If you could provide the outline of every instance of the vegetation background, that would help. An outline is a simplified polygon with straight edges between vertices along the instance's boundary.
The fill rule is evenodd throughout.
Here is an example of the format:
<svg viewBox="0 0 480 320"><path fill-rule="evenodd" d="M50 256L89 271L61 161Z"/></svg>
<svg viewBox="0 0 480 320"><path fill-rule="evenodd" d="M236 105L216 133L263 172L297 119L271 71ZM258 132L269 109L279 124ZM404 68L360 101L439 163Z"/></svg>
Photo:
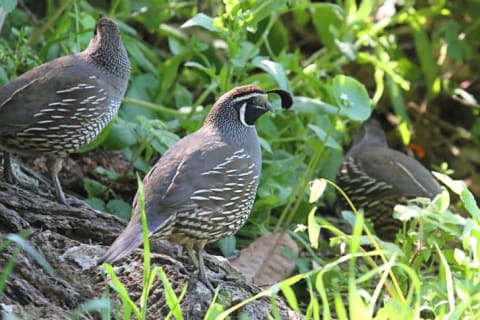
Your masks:
<svg viewBox="0 0 480 320"><path fill-rule="evenodd" d="M478 210L473 196L479 197L480 133L479 106L475 98L479 91L480 2L473 0L456 1L370 0L363 1L253 0L238 1L92 0L0 0L0 85L41 63L86 48L100 11L118 22L132 65L132 74L127 93L117 117L93 143L69 158L60 176L65 188L85 197L92 207L129 219L131 201L137 189L136 172L143 176L167 148L180 138L198 129L215 98L235 86L254 83L265 89L281 88L291 91L295 98L293 110L286 112L279 111L260 120L257 126L263 151L263 173L254 209L247 223L236 235L222 241L209 250L228 256L265 234L287 229L300 247L295 274L300 275L280 287L292 308L312 318L347 317L388 319L405 319L422 317L465 319L479 317ZM407 214L421 222L406 228L396 244L381 243L371 251L359 250L359 244L374 240L360 237L363 219L346 216L354 230L354 237L348 237L330 223L337 192L329 185L321 198L310 196L309 182L317 178L334 179L346 147L359 126L373 111L382 121L392 146L414 155L429 168L448 174L458 181L447 183L452 189L463 217L446 209L451 200L446 192L426 209L414 205ZM332 241L318 241L318 233L326 228L337 237ZM45 170L42 158L29 161L39 171ZM331 245L346 243L348 249L339 253ZM417 251L418 240L423 240L424 251ZM369 259L370 255L384 257L378 261ZM365 264L356 264L357 259L365 259ZM415 232L422 225L423 233ZM322 188L322 182L312 185Z"/></svg>

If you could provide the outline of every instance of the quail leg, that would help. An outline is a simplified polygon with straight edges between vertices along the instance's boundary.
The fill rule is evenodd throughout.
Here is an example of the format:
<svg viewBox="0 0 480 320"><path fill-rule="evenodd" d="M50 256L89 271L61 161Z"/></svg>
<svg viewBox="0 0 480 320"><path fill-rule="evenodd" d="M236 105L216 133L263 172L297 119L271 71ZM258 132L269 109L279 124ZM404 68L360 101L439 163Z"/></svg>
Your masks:
<svg viewBox="0 0 480 320"><path fill-rule="evenodd" d="M205 242L201 242L201 243L197 245L197 250L198 266L198 276L201 281L212 291L216 291L215 290L209 279L207 278L204 261L203 257L204 249L204 248L206 244Z"/></svg>
<svg viewBox="0 0 480 320"><path fill-rule="evenodd" d="M191 243L190 245L186 245L185 247L190 258L195 267L198 269L198 260L195 255L193 250L193 246Z"/></svg>
<svg viewBox="0 0 480 320"><path fill-rule="evenodd" d="M47 161L47 166L50 173L54 185L57 201L62 204L67 204L66 199L61 186L58 176L59 171L61 170L62 166L63 159L55 158L48 158Z"/></svg>
<svg viewBox="0 0 480 320"><path fill-rule="evenodd" d="M4 152L3 155L3 165L4 173L3 171L4 177L4 178L8 183L13 184L14 184L16 179L15 178L13 173L12 162L10 153Z"/></svg>

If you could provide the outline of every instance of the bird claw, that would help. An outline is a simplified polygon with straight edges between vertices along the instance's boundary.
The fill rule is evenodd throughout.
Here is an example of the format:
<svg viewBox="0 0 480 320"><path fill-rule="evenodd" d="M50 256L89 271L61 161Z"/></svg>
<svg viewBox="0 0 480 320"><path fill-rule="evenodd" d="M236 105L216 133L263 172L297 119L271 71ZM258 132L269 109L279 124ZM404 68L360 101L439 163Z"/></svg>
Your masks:
<svg viewBox="0 0 480 320"><path fill-rule="evenodd" d="M216 288L220 286L223 282L223 281L219 276L218 278L214 277L210 277L204 276L206 277L202 278L199 273L198 277L198 281L202 282L211 292L215 292ZM220 274L217 274L212 272L213 274L218 275Z"/></svg>

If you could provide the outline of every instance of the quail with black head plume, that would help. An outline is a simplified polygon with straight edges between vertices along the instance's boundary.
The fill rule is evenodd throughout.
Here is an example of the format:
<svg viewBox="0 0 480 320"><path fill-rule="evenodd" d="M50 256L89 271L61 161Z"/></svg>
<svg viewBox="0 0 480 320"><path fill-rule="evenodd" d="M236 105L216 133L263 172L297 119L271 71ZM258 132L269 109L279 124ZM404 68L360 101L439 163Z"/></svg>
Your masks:
<svg viewBox="0 0 480 320"><path fill-rule="evenodd" d="M254 202L261 171L262 158L255 123L258 118L273 109L267 100L267 94L271 92L279 94L282 99L282 108L290 108L293 99L288 92L281 90L264 91L255 86L249 85L235 88L220 97L208 114L202 127L197 131L185 137L172 146L151 169L143 180L146 218L150 237L160 239L166 239L184 246L193 262L199 270L199 278L208 284L202 255L205 245L235 233L246 221ZM141 216L137 195L133 204L133 212L131 220L126 228L99 261L113 263L143 243ZM193 251L195 246L197 253L196 257Z"/></svg>
<svg viewBox="0 0 480 320"><path fill-rule="evenodd" d="M95 27L94 35L86 49L78 54L61 57L39 66L24 74L0 88L0 149L4 154L4 176L10 183L19 182L12 168L11 153L25 155L43 155L47 157L47 165L54 184L57 200L61 203L67 203L57 174L61 170L63 158L93 140L112 119L118 110L127 87L130 70L130 63L121 39L118 26L111 20L101 16Z"/></svg>
<svg viewBox="0 0 480 320"><path fill-rule="evenodd" d="M393 240L401 226L401 221L393 218L393 213L395 205L417 197L433 198L441 192L441 188L432 175L424 166L415 159L388 147L384 131L377 120L371 119L364 123L355 137L353 144L347 153L337 176L337 183L349 197L358 210L363 208L365 212L365 217L371 220L377 235L384 240Z"/></svg>

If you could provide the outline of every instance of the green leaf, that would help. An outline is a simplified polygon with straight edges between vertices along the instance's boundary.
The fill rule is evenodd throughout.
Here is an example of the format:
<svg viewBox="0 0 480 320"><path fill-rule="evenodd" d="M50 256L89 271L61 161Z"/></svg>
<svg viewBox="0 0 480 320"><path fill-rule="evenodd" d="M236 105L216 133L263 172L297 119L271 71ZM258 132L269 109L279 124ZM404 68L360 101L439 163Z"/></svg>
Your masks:
<svg viewBox="0 0 480 320"><path fill-rule="evenodd" d="M348 304L349 302L350 319L370 319L372 318L367 306L362 299L359 290L355 285L353 279L349 281Z"/></svg>
<svg viewBox="0 0 480 320"><path fill-rule="evenodd" d="M103 147L108 150L120 150L126 147L134 145L137 141L137 137L136 137L134 129L134 125L124 120L120 120L115 122L112 126L110 131L108 135L104 140L102 144Z"/></svg>
<svg viewBox="0 0 480 320"><path fill-rule="evenodd" d="M310 188L310 193L309 202L312 203L317 201L323 194L325 190L327 183L328 182L324 179L316 179L312 181L311 181L309 186Z"/></svg>
<svg viewBox="0 0 480 320"><path fill-rule="evenodd" d="M315 216L317 210L316 206L310 210L308 217L308 234L310 243L312 247L312 248L316 249L318 248L318 244L321 227L317 222Z"/></svg>
<svg viewBox="0 0 480 320"><path fill-rule="evenodd" d="M284 67L280 64L276 62L271 61L264 57L257 57L252 60L252 64L257 67L263 70L272 76L278 84L280 88L285 90L289 90L289 86Z"/></svg>
<svg viewBox="0 0 480 320"><path fill-rule="evenodd" d="M294 311L298 311L299 309L299 307L295 292L294 291L291 286L284 284L283 283L280 287L281 290L289 305Z"/></svg>
<svg viewBox="0 0 480 320"><path fill-rule="evenodd" d="M416 52L420 62L421 69L427 83L427 89L430 94L438 94L440 90L440 78L438 77L439 71L437 60L434 55L435 50L434 49L425 25L427 24L428 19L413 11L409 17L410 26L415 45Z"/></svg>
<svg viewBox="0 0 480 320"><path fill-rule="evenodd" d="M95 168L95 171L100 174L103 175L107 176L108 179L112 181L116 181L119 177L119 175L118 173L111 170L109 170L101 166Z"/></svg>
<svg viewBox="0 0 480 320"><path fill-rule="evenodd" d="M312 5L312 21L318 35L323 43L331 50L335 50L335 40L338 36L338 32L342 27L344 18L344 14L342 9L338 5L334 4L326 3L316 3Z"/></svg>
<svg viewBox="0 0 480 320"><path fill-rule="evenodd" d="M337 40L335 40L335 43L341 53L349 59L349 60L354 61L356 60L356 52L355 45L351 43Z"/></svg>
<svg viewBox="0 0 480 320"><path fill-rule="evenodd" d="M142 42L140 42L136 39L128 37L123 40L126 49L128 53L130 59L136 62L140 66L151 74L157 74L156 67L145 57L145 53L149 50L144 46Z"/></svg>
<svg viewBox="0 0 480 320"><path fill-rule="evenodd" d="M130 204L122 200L118 199L113 199L108 202L106 206L107 210L116 216L120 217L126 220L130 218L132 208L131 208Z"/></svg>
<svg viewBox="0 0 480 320"><path fill-rule="evenodd" d="M98 196L102 194L107 190L106 186L97 181L92 179L86 178L84 182L84 187L88 194L89 198L92 198Z"/></svg>
<svg viewBox="0 0 480 320"><path fill-rule="evenodd" d="M369 97L365 86L353 78L342 75L338 75L333 79L332 88L337 105L340 107L340 114L346 116L351 119L357 121L364 121L370 117L371 109Z"/></svg>
<svg viewBox="0 0 480 320"><path fill-rule="evenodd" d="M183 319L182 311L180 307L180 301L178 297L176 296L175 292L172 288L171 284L170 284L166 275L162 268L158 268L158 274L163 284L164 288L165 299L166 299L168 306L174 316L176 320L180 320Z"/></svg>
<svg viewBox="0 0 480 320"><path fill-rule="evenodd" d="M236 239L234 235L232 235L222 239L217 242L222 253L225 257L229 257L233 255L235 251L236 247Z"/></svg>
<svg viewBox="0 0 480 320"><path fill-rule="evenodd" d="M2 8L6 13L10 13L11 12L16 8L17 4L17 0L0 0L0 8Z"/></svg>
<svg viewBox="0 0 480 320"><path fill-rule="evenodd" d="M196 26L198 26L213 32L216 32L221 31L215 26L213 18L202 13L200 13L188 20L180 27L182 28L186 28Z"/></svg>
<svg viewBox="0 0 480 320"><path fill-rule="evenodd" d="M260 137L259 136L259 140L262 150L264 150L269 153L272 153L273 151L271 146L268 142L268 141Z"/></svg>
<svg viewBox="0 0 480 320"><path fill-rule="evenodd" d="M105 203L102 199L94 197L84 200L88 205L94 209L101 211L107 211L106 208Z"/></svg>
<svg viewBox="0 0 480 320"><path fill-rule="evenodd" d="M74 320L77 319L84 319L89 317L85 316L96 311L107 310L110 308L110 304L111 300L106 297L101 297L103 298L96 298L89 300L88 300L80 305L76 308L75 309L70 316L70 319Z"/></svg>
<svg viewBox="0 0 480 320"><path fill-rule="evenodd" d="M124 318L130 318L130 310L133 310L138 319L142 317L140 311L133 300L129 297L128 291L116 275L112 265L105 263L103 266L106 272L110 275L111 281L110 286L116 291L122 302L122 305L124 309Z"/></svg>
<svg viewBox="0 0 480 320"><path fill-rule="evenodd" d="M215 320L219 319L219 315L224 311L224 307L220 304L217 301L219 291L218 287L215 291L214 296L205 315L204 320Z"/></svg>
<svg viewBox="0 0 480 320"><path fill-rule="evenodd" d="M342 149L341 145L337 142L336 142L334 138L330 136L329 135L327 139L327 133L321 128L315 125L309 123L308 128L310 128L314 132L321 141L325 141L326 138L326 145L331 148L340 150Z"/></svg>
<svg viewBox="0 0 480 320"><path fill-rule="evenodd" d="M448 176L444 174L437 172L433 172L433 175L450 189L459 196L462 201L465 208L472 216L477 222L480 222L480 210L477 205L475 198L472 194L468 189L464 182L460 180L453 180Z"/></svg>
<svg viewBox="0 0 480 320"><path fill-rule="evenodd" d="M339 109L335 106L331 105L320 100L311 98L309 97L295 96L293 105L294 105L293 111L303 113L309 113L315 115L321 114L323 113L332 115L336 115L339 113Z"/></svg>

